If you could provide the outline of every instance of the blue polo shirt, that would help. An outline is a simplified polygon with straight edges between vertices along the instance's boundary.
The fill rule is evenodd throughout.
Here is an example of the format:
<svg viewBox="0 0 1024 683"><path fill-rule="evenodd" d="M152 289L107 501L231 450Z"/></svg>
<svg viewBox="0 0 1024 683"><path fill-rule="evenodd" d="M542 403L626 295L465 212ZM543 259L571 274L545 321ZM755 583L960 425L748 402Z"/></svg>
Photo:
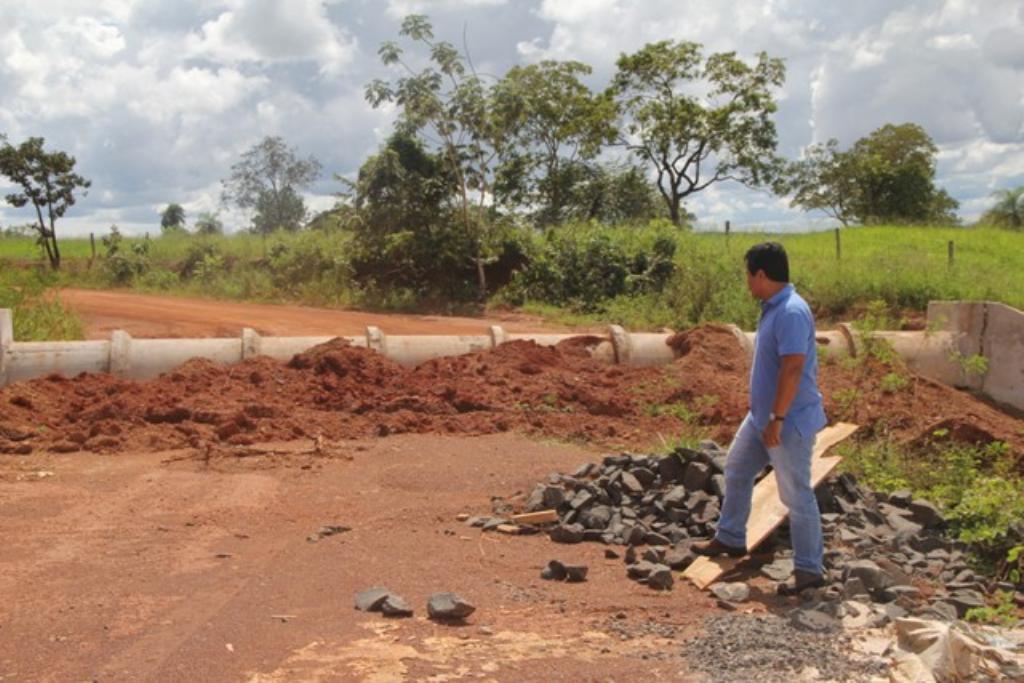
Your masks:
<svg viewBox="0 0 1024 683"><path fill-rule="evenodd" d="M783 431L795 429L803 436L813 435L827 424L822 397L817 386L817 360L814 319L808 304L796 292L793 284L787 284L783 289L761 304L762 312L756 332L754 357L750 379L750 416L755 426L761 431L767 426L775 399L782 355L804 354L805 361L797 393L786 414Z"/></svg>

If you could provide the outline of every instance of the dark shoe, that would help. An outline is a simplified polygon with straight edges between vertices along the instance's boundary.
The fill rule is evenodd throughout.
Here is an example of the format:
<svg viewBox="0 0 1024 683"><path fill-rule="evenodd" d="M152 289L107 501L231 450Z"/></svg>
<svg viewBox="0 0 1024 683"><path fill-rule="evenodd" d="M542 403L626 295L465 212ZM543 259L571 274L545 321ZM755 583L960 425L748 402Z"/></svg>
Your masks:
<svg viewBox="0 0 1024 683"><path fill-rule="evenodd" d="M824 577L820 574L795 569L793 579L794 580L778 585L778 594L781 596L795 596L808 589L824 587L825 583Z"/></svg>
<svg viewBox="0 0 1024 683"><path fill-rule="evenodd" d="M716 557L724 555L736 558L745 556L747 553L747 548L731 546L724 543L716 538L709 541L694 544L690 547L696 554L708 557Z"/></svg>

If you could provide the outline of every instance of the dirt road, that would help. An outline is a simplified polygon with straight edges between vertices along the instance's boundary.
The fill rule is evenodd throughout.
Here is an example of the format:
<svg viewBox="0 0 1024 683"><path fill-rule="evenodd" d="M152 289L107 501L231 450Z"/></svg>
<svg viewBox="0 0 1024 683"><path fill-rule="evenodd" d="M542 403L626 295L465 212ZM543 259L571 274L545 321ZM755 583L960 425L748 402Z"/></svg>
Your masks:
<svg viewBox="0 0 1024 683"><path fill-rule="evenodd" d="M544 536L512 537L471 529L454 519L459 512L490 513L490 495L527 490L550 472L571 469L599 453L567 445L535 442L507 434L485 437L405 436L340 444L341 454L329 459L300 454L232 459L208 469L196 460L173 461L174 453L123 456L67 455L0 456L0 680L225 681L461 679L514 680L634 680L641 676L679 680L683 667L678 640L694 632L712 607L711 598L684 584L660 594L626 579L622 560L606 559L600 544L555 545ZM417 611L413 619L391 620L353 610L353 593L380 584L403 595ZM478 607L465 626L442 626L424 618L429 593L456 591ZM586 584L557 584L539 580L538 571L552 558L590 565ZM312 542L306 539L324 525L349 525L351 531ZM656 622L676 630L670 637L646 635L645 624Z"/></svg>
<svg viewBox="0 0 1024 683"><path fill-rule="evenodd" d="M386 334L486 334L489 325L503 325L508 332L533 331L557 331L565 328L543 323L540 319L517 314L485 319L461 317L368 313L356 311L286 305L261 304L83 289L62 289L59 296L84 320L88 339L108 338L112 330L121 329L138 338L237 337L243 327L251 327L261 334L287 336L316 335L356 335L364 333L367 325L377 326Z"/></svg>

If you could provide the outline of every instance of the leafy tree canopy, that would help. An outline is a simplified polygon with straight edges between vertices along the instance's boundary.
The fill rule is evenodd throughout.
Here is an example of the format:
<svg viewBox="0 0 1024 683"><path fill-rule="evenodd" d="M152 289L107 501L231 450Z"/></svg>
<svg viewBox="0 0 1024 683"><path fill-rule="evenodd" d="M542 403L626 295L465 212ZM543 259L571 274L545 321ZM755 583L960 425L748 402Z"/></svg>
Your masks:
<svg viewBox="0 0 1024 683"><path fill-rule="evenodd" d="M87 190L92 182L74 172L76 159L62 151L47 152L43 149L44 139L39 137L31 137L17 147L9 144L4 136L0 150L0 173L8 178L19 190L6 195L6 201L17 209L31 204L35 210L37 222L34 227L38 235L38 240L47 255L51 267L55 270L60 269L61 257L56 230L56 220L64 215L76 201L75 193L79 190Z"/></svg>
<svg viewBox="0 0 1024 683"><path fill-rule="evenodd" d="M617 100L627 121L621 143L657 172L657 186L666 204L671 220L679 225L683 220L682 200L720 181L734 180L750 186L766 185L775 178L780 164L775 155L778 137L772 116L777 108L772 91L783 83L786 72L782 61L759 52L753 65L739 59L734 52L716 53L704 58L701 44L683 41L662 41L648 44L636 53L620 56L610 95Z"/></svg>
<svg viewBox="0 0 1024 683"><path fill-rule="evenodd" d="M243 154L241 159L232 166L230 177L222 181L223 190L222 195L223 201L245 210L254 211L253 230L265 234L277 229L292 231L299 230L305 218L305 207L298 191L310 185L320 176L321 163L312 156L300 160L295 150L289 147L280 136L268 136Z"/></svg>
<svg viewBox="0 0 1024 683"><path fill-rule="evenodd" d="M823 211L844 224L915 223L955 223L958 203L935 184L937 146L918 124L906 123L899 125L888 124L860 139L847 151L840 150L836 139L808 148L803 159L790 165L786 180L780 184L780 189L793 194L791 204L809 210Z"/></svg>

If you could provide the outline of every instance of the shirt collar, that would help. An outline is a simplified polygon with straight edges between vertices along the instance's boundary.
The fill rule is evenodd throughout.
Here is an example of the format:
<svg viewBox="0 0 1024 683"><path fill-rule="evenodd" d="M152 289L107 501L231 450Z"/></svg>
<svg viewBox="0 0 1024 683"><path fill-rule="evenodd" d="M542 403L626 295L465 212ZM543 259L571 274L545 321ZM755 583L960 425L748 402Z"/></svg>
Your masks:
<svg viewBox="0 0 1024 683"><path fill-rule="evenodd" d="M774 306L790 296L794 290L794 285L791 283L787 283L780 291L761 304L763 311Z"/></svg>

